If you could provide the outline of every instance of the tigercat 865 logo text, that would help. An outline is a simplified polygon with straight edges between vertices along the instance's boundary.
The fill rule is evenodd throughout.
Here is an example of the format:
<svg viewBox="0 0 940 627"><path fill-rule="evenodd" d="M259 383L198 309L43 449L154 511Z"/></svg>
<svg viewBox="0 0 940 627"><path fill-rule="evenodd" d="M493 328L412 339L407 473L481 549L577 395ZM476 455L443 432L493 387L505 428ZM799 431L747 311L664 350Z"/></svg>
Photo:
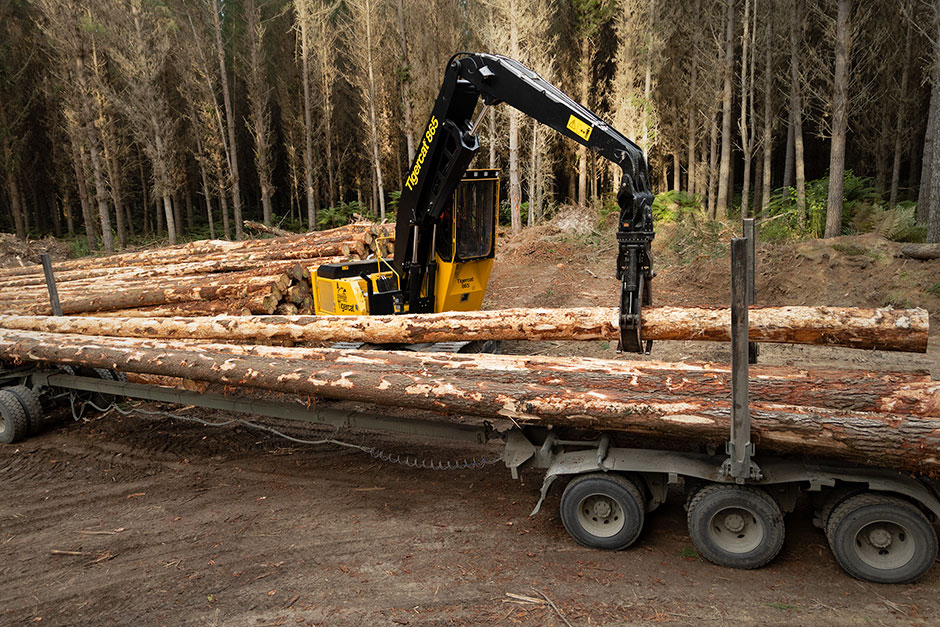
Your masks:
<svg viewBox="0 0 940 627"><path fill-rule="evenodd" d="M409 191L413 190L418 181L418 178L423 164L426 158L431 143L438 127L439 123L436 117L432 116L422 142L421 148L411 172L405 184Z"/></svg>

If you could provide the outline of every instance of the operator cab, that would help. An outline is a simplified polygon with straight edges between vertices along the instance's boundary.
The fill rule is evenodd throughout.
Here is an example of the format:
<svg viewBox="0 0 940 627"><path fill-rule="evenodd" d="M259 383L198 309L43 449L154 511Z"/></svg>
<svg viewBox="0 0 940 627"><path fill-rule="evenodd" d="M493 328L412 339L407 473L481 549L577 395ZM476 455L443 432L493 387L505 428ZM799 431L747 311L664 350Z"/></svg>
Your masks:
<svg viewBox="0 0 940 627"><path fill-rule="evenodd" d="M480 310L495 255L499 199L499 170L467 170L453 194L452 202L442 213L434 229L434 263L421 288L421 299L433 304L433 312ZM394 268L391 259L380 258L321 265L311 271L315 311L316 315L376 315L399 314L408 312L407 295L403 289L401 278Z"/></svg>

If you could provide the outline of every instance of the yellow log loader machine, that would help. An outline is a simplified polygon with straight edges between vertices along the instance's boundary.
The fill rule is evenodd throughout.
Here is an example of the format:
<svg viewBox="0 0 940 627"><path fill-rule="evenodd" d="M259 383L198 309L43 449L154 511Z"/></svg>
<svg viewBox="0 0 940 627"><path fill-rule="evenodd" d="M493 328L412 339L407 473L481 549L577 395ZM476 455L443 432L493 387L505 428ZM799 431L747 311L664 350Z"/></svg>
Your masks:
<svg viewBox="0 0 940 627"><path fill-rule="evenodd" d="M619 212L617 275L622 284L620 308L621 351L648 352L640 337L642 306L651 303L652 260L649 246L654 236L651 192L646 162L640 148L596 115L522 64L505 56L479 53L459 53L449 60L441 88L402 190L398 211L393 258L320 265L311 273L316 314L372 315L480 310L496 250L496 231L499 203L498 170L467 170L480 145L477 130L488 108L503 102L620 165L623 175L617 195Z"/></svg>

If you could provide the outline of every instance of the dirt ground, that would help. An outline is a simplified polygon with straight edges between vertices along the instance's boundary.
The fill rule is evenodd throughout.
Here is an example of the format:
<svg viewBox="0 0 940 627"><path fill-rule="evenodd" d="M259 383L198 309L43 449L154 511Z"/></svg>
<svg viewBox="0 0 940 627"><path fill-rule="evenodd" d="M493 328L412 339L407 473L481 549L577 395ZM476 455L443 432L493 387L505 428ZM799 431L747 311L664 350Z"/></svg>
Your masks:
<svg viewBox="0 0 940 627"><path fill-rule="evenodd" d="M823 533L811 526L808 503L787 517L787 541L777 560L757 571L733 571L700 560L689 541L680 494L648 516L645 531L633 548L613 553L582 548L568 537L557 515L560 490L556 485L540 514L529 518L542 477L532 472L516 483L500 463L477 470L431 471L380 462L355 449L298 444L239 425L212 428L155 415L110 414L79 422L70 420L20 444L0 449L0 474L4 495L0 505L0 624L100 625L493 624L563 625L624 624L659 622L723 625L732 623L862 625L935 624L940 610L940 567L913 585L881 586L858 582L843 573L830 554ZM912 262L893 257L896 245L871 238L844 238L834 243L761 246L757 301L764 304L919 305L931 310L932 348L926 356L804 347L762 346L762 362L898 370L927 369L940 379L938 320L940 262ZM615 305L619 287L613 275L613 249L607 242L566 238L547 227L502 246L486 307L516 306ZM656 301L665 304L720 304L728 301L727 258L721 250L690 251L668 233L657 239ZM443 460L499 455L498 445L476 446L358 433L341 433L342 439L413 457ZM728 360L727 345L664 342L654 346L653 359ZM608 343L505 344L504 351L615 356ZM309 440L335 434L320 429L278 424L293 435ZM141 405L210 420L226 420L220 412Z"/></svg>

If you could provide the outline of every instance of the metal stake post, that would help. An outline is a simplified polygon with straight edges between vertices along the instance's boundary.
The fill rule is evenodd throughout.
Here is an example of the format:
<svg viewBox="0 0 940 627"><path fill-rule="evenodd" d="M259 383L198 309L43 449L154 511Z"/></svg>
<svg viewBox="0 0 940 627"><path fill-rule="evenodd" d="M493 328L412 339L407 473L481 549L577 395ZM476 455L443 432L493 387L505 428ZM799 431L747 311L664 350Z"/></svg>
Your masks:
<svg viewBox="0 0 940 627"><path fill-rule="evenodd" d="M54 316L62 316L63 313L59 298L52 267L50 255L47 253L42 253L41 259L52 312Z"/></svg>
<svg viewBox="0 0 940 627"><path fill-rule="evenodd" d="M742 221L742 230L743 236L747 241L748 257L749 261L747 265L747 294L746 301L748 306L754 305L756 298L756 230L754 218L744 218ZM759 356L759 345L755 342L748 342L748 364L756 364Z"/></svg>
<svg viewBox="0 0 940 627"><path fill-rule="evenodd" d="M731 282L732 366L732 410L730 436L726 451L729 456L722 468L723 474L734 478L737 483L744 483L746 478L760 478L760 469L750 460L755 450L750 438L751 424L750 419L748 385L749 374L748 359L748 318L747 291L748 269L750 263L748 239L735 237L732 241L731 252L732 278Z"/></svg>

